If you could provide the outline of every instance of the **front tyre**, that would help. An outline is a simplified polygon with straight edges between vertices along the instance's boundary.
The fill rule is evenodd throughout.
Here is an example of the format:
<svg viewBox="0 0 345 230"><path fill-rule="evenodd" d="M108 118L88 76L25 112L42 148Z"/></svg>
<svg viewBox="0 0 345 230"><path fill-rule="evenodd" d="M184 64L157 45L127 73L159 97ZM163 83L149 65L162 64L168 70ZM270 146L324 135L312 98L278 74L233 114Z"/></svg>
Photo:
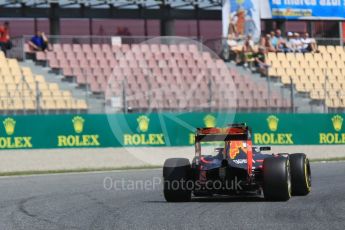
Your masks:
<svg viewBox="0 0 345 230"><path fill-rule="evenodd" d="M311 173L309 161L304 153L297 153L293 154L289 154L289 158L291 170L292 195L297 196L303 196L308 194L311 190Z"/></svg>
<svg viewBox="0 0 345 230"><path fill-rule="evenodd" d="M163 170L164 188L164 196L167 202L187 202L191 200L191 191L188 187L188 183L190 183L191 173L191 165L188 159L182 158L172 158L166 160L164 164Z"/></svg>
<svg viewBox="0 0 345 230"><path fill-rule="evenodd" d="M269 200L282 201L286 201L290 199L291 195L291 188L290 167L288 158L281 156L276 157L272 157L264 159L263 166L263 190L265 199Z"/></svg>

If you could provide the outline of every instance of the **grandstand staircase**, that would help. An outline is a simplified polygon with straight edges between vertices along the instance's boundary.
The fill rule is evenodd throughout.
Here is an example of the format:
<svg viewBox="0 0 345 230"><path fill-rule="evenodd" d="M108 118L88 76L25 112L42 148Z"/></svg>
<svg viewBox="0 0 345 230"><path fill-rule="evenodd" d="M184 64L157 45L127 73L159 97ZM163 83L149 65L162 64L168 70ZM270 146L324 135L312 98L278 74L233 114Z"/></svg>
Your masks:
<svg viewBox="0 0 345 230"><path fill-rule="evenodd" d="M294 95L293 93L294 101L295 112L303 113L304 112L322 112L322 108L321 107L315 108L315 106L311 106L310 103L311 101L309 97L306 97L296 92L295 88L294 91ZM258 82L264 83L268 84L268 80L267 77L264 77L260 74L251 70L248 68L243 68L242 66L238 66L234 63L228 61L227 65L229 68L236 69L237 72L242 75L250 75L253 81ZM282 97L283 98L287 99L291 97L291 89L286 87L279 81L278 81L272 77L270 83L271 92L275 92L279 93ZM317 110L318 111L313 111L313 110Z"/></svg>
<svg viewBox="0 0 345 230"><path fill-rule="evenodd" d="M51 68L38 65L34 61L30 59L26 59L25 61L18 63L23 67L29 67L35 75L42 75L44 76L46 81L50 83L57 83L62 90L68 90L72 93L73 97L79 99L83 99L87 101L89 107L88 112L91 113L100 113L104 112L104 99L100 98L98 98L91 93L86 90L82 88L78 88L78 84L72 84L69 82L64 81L64 76L56 73L51 72Z"/></svg>

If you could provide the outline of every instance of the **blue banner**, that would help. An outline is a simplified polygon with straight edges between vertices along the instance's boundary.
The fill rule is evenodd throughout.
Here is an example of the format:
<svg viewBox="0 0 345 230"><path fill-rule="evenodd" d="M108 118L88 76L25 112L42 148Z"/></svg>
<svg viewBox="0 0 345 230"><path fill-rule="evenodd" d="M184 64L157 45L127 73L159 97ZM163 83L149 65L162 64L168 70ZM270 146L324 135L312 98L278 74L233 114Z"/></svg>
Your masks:
<svg viewBox="0 0 345 230"><path fill-rule="evenodd" d="M269 0L271 12L271 19L277 19L281 18L286 19L345 19L345 0Z"/></svg>

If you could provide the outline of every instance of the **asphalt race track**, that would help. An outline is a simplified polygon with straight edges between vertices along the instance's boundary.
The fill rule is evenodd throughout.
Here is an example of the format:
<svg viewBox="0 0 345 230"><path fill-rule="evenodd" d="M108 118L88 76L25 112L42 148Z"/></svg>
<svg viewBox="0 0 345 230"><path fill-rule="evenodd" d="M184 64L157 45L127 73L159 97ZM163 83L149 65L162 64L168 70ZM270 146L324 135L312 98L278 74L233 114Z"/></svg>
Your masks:
<svg viewBox="0 0 345 230"><path fill-rule="evenodd" d="M294 197L287 202L267 202L260 198L219 198L194 200L189 203L165 203L160 186L155 184L159 182L162 170L130 171L99 173L67 174L0 178L0 230L15 229L33 229L37 230L64 229L193 229L344 229L345 223L345 163L313 163L312 168L312 192L307 197ZM133 190L133 182L137 183L137 190ZM141 180L146 180L146 191L143 184Z"/></svg>

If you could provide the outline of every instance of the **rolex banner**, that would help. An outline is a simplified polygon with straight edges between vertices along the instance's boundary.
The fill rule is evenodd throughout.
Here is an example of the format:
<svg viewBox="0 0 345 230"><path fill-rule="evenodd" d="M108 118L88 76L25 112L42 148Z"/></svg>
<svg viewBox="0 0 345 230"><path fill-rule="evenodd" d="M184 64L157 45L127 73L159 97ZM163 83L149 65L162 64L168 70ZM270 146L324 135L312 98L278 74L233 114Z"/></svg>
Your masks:
<svg viewBox="0 0 345 230"><path fill-rule="evenodd" d="M180 146L194 145L194 133L196 127L224 127L230 122L241 123L245 122L253 129L253 140L256 145L312 145L345 144L345 130L343 123L345 115L341 114L239 114L217 113L188 113L184 114L166 113L152 114L129 114L99 115L54 115L2 116L0 130L0 149L60 148L101 147Z"/></svg>

